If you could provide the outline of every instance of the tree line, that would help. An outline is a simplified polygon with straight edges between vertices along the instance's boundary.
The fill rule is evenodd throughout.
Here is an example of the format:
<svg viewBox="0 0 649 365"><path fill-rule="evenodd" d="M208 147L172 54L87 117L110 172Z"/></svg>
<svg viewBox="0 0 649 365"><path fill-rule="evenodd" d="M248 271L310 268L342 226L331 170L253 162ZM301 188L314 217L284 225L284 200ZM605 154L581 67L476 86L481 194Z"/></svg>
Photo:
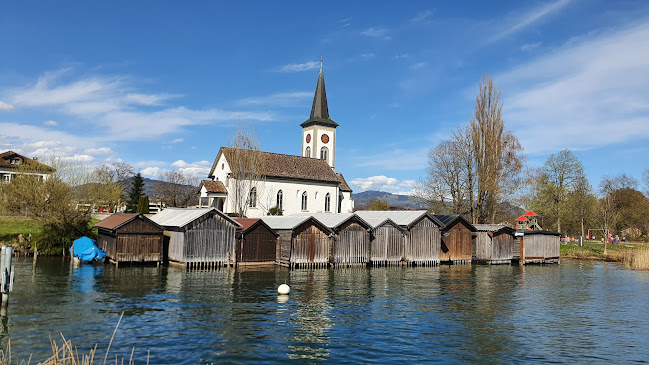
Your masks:
<svg viewBox="0 0 649 365"><path fill-rule="evenodd" d="M541 216L541 228L571 235L586 235L588 229L610 230L614 234L630 236L634 238L647 235L649 228L649 191L639 191L641 183L629 175L604 176L596 189L591 186L580 161L571 150L564 150L549 156L541 168L535 169L526 167L523 149L516 136L505 128L502 112L501 93L494 85L493 78L485 74L479 84L472 120L452 132L450 138L429 149L427 175L420 185L420 195L435 212L461 215L474 224L483 223L505 223L512 225L516 217L528 209L532 209ZM649 190L649 168L643 173L643 182Z"/></svg>
<svg viewBox="0 0 649 365"><path fill-rule="evenodd" d="M59 158L52 158L46 163L53 168L54 172L44 179L30 171L28 166L20 166L10 183L0 184L0 215L35 219L41 224L42 232L33 238L32 247L36 246L41 253L60 253L71 246L73 240L82 236L93 236L91 224L92 213L100 209L106 212L115 212L122 209L128 212L148 213L149 205L149 198L144 191L144 181L140 173L136 173L132 166L122 162L107 164L97 167L89 166L78 161L65 161ZM154 184L152 200L173 207L195 205L197 201L197 182L191 177L176 171L169 171L160 175L159 180Z"/></svg>

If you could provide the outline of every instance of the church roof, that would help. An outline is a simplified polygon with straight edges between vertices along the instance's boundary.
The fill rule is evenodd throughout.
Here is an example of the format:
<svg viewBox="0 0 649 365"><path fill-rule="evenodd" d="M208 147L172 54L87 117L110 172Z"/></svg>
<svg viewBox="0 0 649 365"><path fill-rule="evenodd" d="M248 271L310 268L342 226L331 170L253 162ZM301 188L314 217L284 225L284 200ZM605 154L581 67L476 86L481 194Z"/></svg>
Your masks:
<svg viewBox="0 0 649 365"><path fill-rule="evenodd" d="M249 151L249 152L261 155L259 159L263 163L261 167L261 175L268 177L326 182L339 183L339 180L336 174L325 160L298 156L258 151ZM210 172L210 177L213 177L215 168L221 154L225 154L226 160L232 161L236 149L222 146Z"/></svg>
<svg viewBox="0 0 649 365"><path fill-rule="evenodd" d="M322 58L321 60L321 67L317 82L310 118L300 125L304 128L313 125L321 125L335 128L339 125L329 117L327 101L322 65Z"/></svg>
<svg viewBox="0 0 649 365"><path fill-rule="evenodd" d="M341 192L352 192L352 190L346 182L342 174L340 173L336 173L336 175L340 183L340 185L339 187Z"/></svg>

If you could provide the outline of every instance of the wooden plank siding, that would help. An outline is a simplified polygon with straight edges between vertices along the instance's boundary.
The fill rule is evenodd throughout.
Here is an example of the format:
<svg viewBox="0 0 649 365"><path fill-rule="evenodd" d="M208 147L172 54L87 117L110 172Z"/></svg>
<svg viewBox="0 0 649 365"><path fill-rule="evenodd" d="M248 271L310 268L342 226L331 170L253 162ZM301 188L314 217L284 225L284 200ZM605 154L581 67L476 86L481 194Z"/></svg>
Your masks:
<svg viewBox="0 0 649 365"><path fill-rule="evenodd" d="M388 266L399 265L405 260L404 256L405 252L406 236L399 228L389 224L384 224L384 225L377 227L373 230L371 244L370 261L373 266Z"/></svg>
<svg viewBox="0 0 649 365"><path fill-rule="evenodd" d="M463 263L470 263L472 258L472 250L473 246L471 229L465 225L463 221L459 220L455 220L451 225L444 228L442 232L446 234L446 236L443 235L441 239L441 246L440 261L444 262Z"/></svg>
<svg viewBox="0 0 649 365"><path fill-rule="evenodd" d="M163 233L162 228L142 215L137 215L122 225L113 229L98 227L98 246L106 252L109 260L116 263L127 262L152 262L161 263L163 260Z"/></svg>
<svg viewBox="0 0 649 365"><path fill-rule="evenodd" d="M473 260L480 263L499 264L504 264L511 263L513 257L514 237L512 233L501 230L501 231L492 232L492 237L488 231L478 231L474 241L474 245Z"/></svg>
<svg viewBox="0 0 649 365"><path fill-rule="evenodd" d="M404 255L405 261L408 265L431 266L439 264L440 260L440 230L438 225L427 216L424 216L408 228L408 236L405 244Z"/></svg>
<svg viewBox="0 0 649 365"><path fill-rule="evenodd" d="M330 242L327 232L322 229L309 220L294 229L291 242L290 255L290 266L295 267L303 268L306 267L327 267L329 262Z"/></svg>
<svg viewBox="0 0 649 365"><path fill-rule="evenodd" d="M336 229L334 244L334 261L335 265L347 266L354 265L366 265L369 260L368 256L370 244L370 233L367 229L357 222L352 220L349 220Z"/></svg>
<svg viewBox="0 0 649 365"><path fill-rule="evenodd" d="M165 226L165 236L169 237L168 254L168 260L172 263L179 264L191 269L211 269L235 264L235 237L236 227L233 223L222 216L214 209L182 226Z"/></svg>
<svg viewBox="0 0 649 365"><path fill-rule="evenodd" d="M241 234L237 242L236 251L236 258L238 263L264 263L275 262L277 253L276 254L278 238L276 234L270 230L265 225L259 224L247 231Z"/></svg>
<svg viewBox="0 0 649 365"><path fill-rule="evenodd" d="M535 233L525 233L523 237L521 249L522 255L521 262L525 264L534 263L541 263L545 264L554 263L559 263L560 257L560 234L555 232L533 231Z"/></svg>

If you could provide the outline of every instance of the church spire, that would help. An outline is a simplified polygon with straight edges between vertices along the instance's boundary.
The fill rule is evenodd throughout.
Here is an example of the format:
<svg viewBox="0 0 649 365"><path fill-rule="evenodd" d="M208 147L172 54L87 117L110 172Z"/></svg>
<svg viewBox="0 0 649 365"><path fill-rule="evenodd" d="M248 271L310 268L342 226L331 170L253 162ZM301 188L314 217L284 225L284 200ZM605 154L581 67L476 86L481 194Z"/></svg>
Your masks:
<svg viewBox="0 0 649 365"><path fill-rule="evenodd" d="M300 125L304 128L304 127L315 124L319 124L336 128L338 124L331 120L329 116L323 72L323 59L321 55L321 60L320 74L319 72L317 83L311 111L310 118Z"/></svg>

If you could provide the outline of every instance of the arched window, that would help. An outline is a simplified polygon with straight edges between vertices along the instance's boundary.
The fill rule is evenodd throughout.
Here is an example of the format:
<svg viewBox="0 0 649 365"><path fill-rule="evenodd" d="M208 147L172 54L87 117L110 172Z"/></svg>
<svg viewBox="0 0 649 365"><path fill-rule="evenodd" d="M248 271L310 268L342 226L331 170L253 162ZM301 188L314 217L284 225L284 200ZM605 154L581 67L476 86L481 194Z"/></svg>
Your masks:
<svg viewBox="0 0 649 365"><path fill-rule="evenodd" d="M325 206L324 208L325 212L329 212L330 210L330 195L328 192L325 197Z"/></svg>
<svg viewBox="0 0 649 365"><path fill-rule="evenodd" d="M322 147L320 153L320 159L325 160L327 160L328 154L328 148L326 147Z"/></svg>
<svg viewBox="0 0 649 365"><path fill-rule="evenodd" d="M257 193L257 191L255 187L254 187L250 190L249 199L249 207L256 207Z"/></svg>
<svg viewBox="0 0 649 365"><path fill-rule="evenodd" d="M306 147L304 157L311 157L311 151L310 147Z"/></svg>
<svg viewBox="0 0 649 365"><path fill-rule="evenodd" d="M302 193L301 209L302 211L306 211L307 209L307 195L306 191Z"/></svg>
<svg viewBox="0 0 649 365"><path fill-rule="evenodd" d="M279 209L283 209L283 194L282 190L279 190L277 194L277 200L276 205Z"/></svg>
<svg viewBox="0 0 649 365"><path fill-rule="evenodd" d="M341 213L342 211L342 202L344 198L342 194L343 193L339 194L338 201L338 213Z"/></svg>

